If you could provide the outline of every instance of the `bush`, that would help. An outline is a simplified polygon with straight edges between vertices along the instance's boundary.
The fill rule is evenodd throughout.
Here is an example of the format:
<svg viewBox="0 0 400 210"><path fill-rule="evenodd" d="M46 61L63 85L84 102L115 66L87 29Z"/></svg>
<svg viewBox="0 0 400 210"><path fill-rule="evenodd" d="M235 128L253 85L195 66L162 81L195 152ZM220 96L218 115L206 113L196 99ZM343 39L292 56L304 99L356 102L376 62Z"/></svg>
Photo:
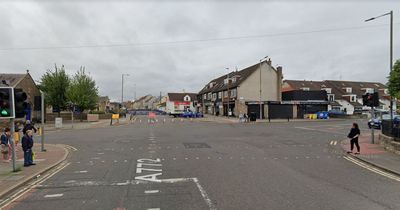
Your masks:
<svg viewBox="0 0 400 210"><path fill-rule="evenodd" d="M91 111L88 113L93 114L105 114L105 112L103 111L99 111L93 110L95 111Z"/></svg>

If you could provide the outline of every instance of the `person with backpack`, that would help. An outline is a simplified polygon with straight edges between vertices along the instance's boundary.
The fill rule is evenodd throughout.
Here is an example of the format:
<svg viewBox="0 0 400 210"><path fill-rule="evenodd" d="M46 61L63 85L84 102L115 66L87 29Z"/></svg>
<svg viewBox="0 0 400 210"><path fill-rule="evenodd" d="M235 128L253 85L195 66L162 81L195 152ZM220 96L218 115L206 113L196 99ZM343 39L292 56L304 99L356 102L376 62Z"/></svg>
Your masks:
<svg viewBox="0 0 400 210"><path fill-rule="evenodd" d="M354 154L360 154L360 148L358 138L360 135L360 131L359 127L357 123L353 123L353 125L350 131L350 132L347 137L350 139L350 151L348 151L348 153L352 153L353 151L354 145L356 146L357 150L358 151Z"/></svg>
<svg viewBox="0 0 400 210"><path fill-rule="evenodd" d="M33 164L32 149L34 143L33 140L33 131L28 129L22 139L21 143L24 154L24 167L27 167L32 165L36 165L34 162Z"/></svg>
<svg viewBox="0 0 400 210"><path fill-rule="evenodd" d="M10 128L6 127L8 128L5 128L3 134L1 136L1 152L3 157L3 161L5 162L9 162L10 144L10 139L11 135Z"/></svg>

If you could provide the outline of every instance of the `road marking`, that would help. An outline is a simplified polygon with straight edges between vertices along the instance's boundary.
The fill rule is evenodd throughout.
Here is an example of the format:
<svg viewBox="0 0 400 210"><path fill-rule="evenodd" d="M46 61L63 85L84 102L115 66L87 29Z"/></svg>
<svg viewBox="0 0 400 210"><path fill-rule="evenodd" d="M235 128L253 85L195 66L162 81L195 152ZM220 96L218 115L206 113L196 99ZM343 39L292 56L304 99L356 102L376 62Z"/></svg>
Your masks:
<svg viewBox="0 0 400 210"><path fill-rule="evenodd" d="M73 173L87 173L89 171L84 170L82 171L76 171Z"/></svg>
<svg viewBox="0 0 400 210"><path fill-rule="evenodd" d="M64 195L62 194L48 194L50 195L45 195L44 198L50 198L61 197Z"/></svg>
<svg viewBox="0 0 400 210"><path fill-rule="evenodd" d="M149 194L159 193L159 190L148 190L144 191L144 193Z"/></svg>
<svg viewBox="0 0 400 210"><path fill-rule="evenodd" d="M337 145L337 140L336 142L335 140L333 145Z"/></svg>
<svg viewBox="0 0 400 210"><path fill-rule="evenodd" d="M99 157L94 157L92 158L91 159L97 160L101 158Z"/></svg>
<svg viewBox="0 0 400 210"><path fill-rule="evenodd" d="M99 155L103 155L105 153L96 153Z"/></svg>
<svg viewBox="0 0 400 210"><path fill-rule="evenodd" d="M160 210L160 208L149 208L146 210Z"/></svg>
<svg viewBox="0 0 400 210"><path fill-rule="evenodd" d="M31 183L26 187L23 188L7 198L1 201L0 202L0 209L1 209L6 206L15 201L23 196L32 189L36 188L38 186L42 183L47 180L66 167L70 164L65 162L55 168L54 171L50 172L50 173L43 176L38 179L32 183Z"/></svg>
<svg viewBox="0 0 400 210"><path fill-rule="evenodd" d="M400 177L394 175L390 173L384 171L375 167L369 165L363 162L351 157L345 156L344 155L344 159L345 159L361 167L371 171L378 174L394 180L399 181L400 181Z"/></svg>

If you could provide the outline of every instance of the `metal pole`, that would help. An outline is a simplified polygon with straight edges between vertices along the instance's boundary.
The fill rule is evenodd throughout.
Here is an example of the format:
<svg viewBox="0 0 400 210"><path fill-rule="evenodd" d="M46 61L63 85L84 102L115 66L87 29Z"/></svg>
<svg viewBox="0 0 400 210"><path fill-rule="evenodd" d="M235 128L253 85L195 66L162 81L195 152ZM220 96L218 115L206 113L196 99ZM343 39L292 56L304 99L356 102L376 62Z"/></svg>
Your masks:
<svg viewBox="0 0 400 210"><path fill-rule="evenodd" d="M371 141L373 145L374 143L374 124L371 128ZM375 118L374 115L375 117L374 110L374 106L372 106L371 109L371 113L372 123L374 123L373 120Z"/></svg>
<svg viewBox="0 0 400 210"><path fill-rule="evenodd" d="M75 106L73 103L72 107L71 120L72 128L74 128L74 116Z"/></svg>
<svg viewBox="0 0 400 210"><path fill-rule="evenodd" d="M15 127L14 118L12 118L10 119L11 127L10 125L11 135L10 140L11 144L12 154L12 162L13 172L16 172L17 171L16 166L16 158L15 143L14 139Z"/></svg>
<svg viewBox="0 0 400 210"><path fill-rule="evenodd" d="M123 104L123 95L124 81L124 74L122 74L122 82L121 95L121 108Z"/></svg>
<svg viewBox="0 0 400 210"><path fill-rule="evenodd" d="M259 75L260 78L259 83L259 102L260 116L260 120L262 120L262 114L263 116L262 110L262 106L261 102L262 96L262 89L261 85L262 87L261 82L262 82L261 75L262 77L261 72L261 68L262 60L261 58L259 65L259 69L260 67L259 72L260 72Z"/></svg>
<svg viewBox="0 0 400 210"><path fill-rule="evenodd" d="M390 72L392 71L393 67L393 11L390 11ZM390 96L390 113L391 125L391 129L393 126L393 98L394 97Z"/></svg>
<svg viewBox="0 0 400 210"><path fill-rule="evenodd" d="M45 124L44 125L45 117L45 106L44 101L45 95L43 91L41 91L41 150L42 152L46 151L44 147L44 142L45 134L44 130Z"/></svg>
<svg viewBox="0 0 400 210"><path fill-rule="evenodd" d="M227 80L227 98L228 96L227 101L227 116L229 119L230 105L230 100L229 85L229 68L226 69L228 69Z"/></svg>

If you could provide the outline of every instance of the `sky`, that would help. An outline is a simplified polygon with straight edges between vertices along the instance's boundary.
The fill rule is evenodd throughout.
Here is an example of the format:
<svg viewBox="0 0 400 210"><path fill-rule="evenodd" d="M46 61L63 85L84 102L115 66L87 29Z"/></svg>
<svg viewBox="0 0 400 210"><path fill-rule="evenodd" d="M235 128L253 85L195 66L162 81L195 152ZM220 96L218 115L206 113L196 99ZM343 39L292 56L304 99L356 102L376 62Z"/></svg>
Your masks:
<svg viewBox="0 0 400 210"><path fill-rule="evenodd" d="M252 0L248 1L228 0L215 1L211 0L166 0L160 1L130 0L72 0L68 1L32 0L0 0L0 73L25 73L28 68L35 81L39 82L42 75L49 70L54 70L55 63L59 66L64 65L68 74L73 75L81 66L85 66L86 70L97 83L100 95L106 95L115 101L121 101L121 74L130 74L124 78L124 100L130 100L146 94L158 95L170 92L198 92L211 80L228 72L227 67L231 70L242 69L257 63L267 55L271 58L273 67L283 66L284 79L313 80L343 80L372 81L386 83L389 70L389 28L390 17L386 16L367 22L363 20L394 10L394 59L400 58L400 1L390 0L368 1L320 0L292 0L272 1Z"/></svg>

